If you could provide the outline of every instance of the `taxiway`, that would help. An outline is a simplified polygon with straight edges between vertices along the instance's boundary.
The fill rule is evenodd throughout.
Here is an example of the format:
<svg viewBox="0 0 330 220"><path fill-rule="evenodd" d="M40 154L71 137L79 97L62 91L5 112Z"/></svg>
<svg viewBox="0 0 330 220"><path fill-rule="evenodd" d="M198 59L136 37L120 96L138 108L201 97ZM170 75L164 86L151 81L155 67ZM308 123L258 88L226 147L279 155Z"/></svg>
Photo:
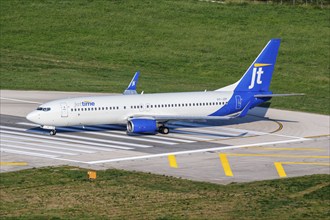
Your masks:
<svg viewBox="0 0 330 220"><path fill-rule="evenodd" d="M56 99L79 96L94 95L106 95L104 94L31 91L15 91L1 90L1 123L0 127L1 147L1 172L6 172L35 167L65 165L79 166L95 170L113 168L132 170L168 175L201 181L205 181L225 184L233 182L242 182L298 176L320 173L329 173L329 132L330 116L298 112L270 109L266 112L264 108L254 108L247 117L230 121L208 122L174 122L170 124L171 133L167 135L140 135L130 136L126 135L125 126L115 125L101 125L82 127L68 127L58 128L57 136L50 136L25 119L26 114L33 110L41 103Z"/></svg>

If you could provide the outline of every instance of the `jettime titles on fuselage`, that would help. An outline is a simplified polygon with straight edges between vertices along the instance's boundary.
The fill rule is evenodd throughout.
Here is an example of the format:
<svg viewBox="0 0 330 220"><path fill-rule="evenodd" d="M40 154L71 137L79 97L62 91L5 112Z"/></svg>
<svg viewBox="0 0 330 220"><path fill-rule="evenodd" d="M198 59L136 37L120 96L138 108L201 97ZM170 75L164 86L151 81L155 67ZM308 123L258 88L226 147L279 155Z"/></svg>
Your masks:
<svg viewBox="0 0 330 220"><path fill-rule="evenodd" d="M84 101L80 102L76 102L75 104L75 107L94 107L95 106L95 102L89 101Z"/></svg>

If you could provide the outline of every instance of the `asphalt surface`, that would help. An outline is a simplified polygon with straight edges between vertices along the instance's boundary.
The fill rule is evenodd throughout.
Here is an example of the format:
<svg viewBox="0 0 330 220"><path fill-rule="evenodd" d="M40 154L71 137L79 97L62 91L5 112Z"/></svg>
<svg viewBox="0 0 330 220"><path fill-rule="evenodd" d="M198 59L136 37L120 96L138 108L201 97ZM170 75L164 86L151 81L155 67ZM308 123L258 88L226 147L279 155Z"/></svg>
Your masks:
<svg viewBox="0 0 330 220"><path fill-rule="evenodd" d="M329 127L330 120L329 116L272 109L257 108L251 111L247 117L229 121L207 122L175 122L170 125L171 133L167 135L138 135L130 136L126 135L125 126L117 125L100 125L84 127L69 127L57 128L58 134L54 136L50 136L35 125L25 119L25 115L37 107L41 103L56 99L79 96L92 95L87 93L42 92L38 91L13 91L1 90L1 120L0 127L1 163L0 172L6 172L35 167L66 165L78 166L96 170L112 168L141 171L173 176L195 180L225 184L233 182L242 182L298 176L330 172L329 153Z"/></svg>

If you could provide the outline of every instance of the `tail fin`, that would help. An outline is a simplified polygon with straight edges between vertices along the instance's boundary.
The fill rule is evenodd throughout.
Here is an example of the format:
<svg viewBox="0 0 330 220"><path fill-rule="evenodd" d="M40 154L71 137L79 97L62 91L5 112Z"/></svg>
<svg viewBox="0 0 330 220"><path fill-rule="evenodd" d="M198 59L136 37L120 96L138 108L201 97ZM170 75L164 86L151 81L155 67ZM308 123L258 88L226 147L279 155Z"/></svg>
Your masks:
<svg viewBox="0 0 330 220"><path fill-rule="evenodd" d="M239 81L234 84L219 90L224 90L228 89L237 91L250 92L265 92L269 91L269 88L277 57L281 39L271 39L264 48L248 69Z"/></svg>
<svg viewBox="0 0 330 220"><path fill-rule="evenodd" d="M130 83L127 88L124 92L123 94L126 95L130 95L137 94L136 88L140 72L138 70L133 77Z"/></svg>

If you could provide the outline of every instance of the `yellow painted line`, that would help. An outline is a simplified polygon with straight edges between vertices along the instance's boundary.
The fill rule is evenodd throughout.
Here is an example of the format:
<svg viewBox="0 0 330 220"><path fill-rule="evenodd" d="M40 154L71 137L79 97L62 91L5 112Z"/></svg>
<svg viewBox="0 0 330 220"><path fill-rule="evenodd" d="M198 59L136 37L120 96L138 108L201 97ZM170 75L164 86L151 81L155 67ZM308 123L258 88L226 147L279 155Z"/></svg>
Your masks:
<svg viewBox="0 0 330 220"><path fill-rule="evenodd" d="M253 149L268 150L276 150L291 151L327 151L321 148L278 148L262 147L250 147Z"/></svg>
<svg viewBox="0 0 330 220"><path fill-rule="evenodd" d="M326 159L330 158L330 156L320 156L316 155L318 156L311 155L313 156L297 155L291 155L275 154L231 154L229 153L226 155L231 156L238 156L255 157L279 157L296 158L322 158Z"/></svg>
<svg viewBox="0 0 330 220"><path fill-rule="evenodd" d="M330 136L330 134L326 134L322 135L310 136L303 137L306 138L316 138L323 137Z"/></svg>
<svg viewBox="0 0 330 220"><path fill-rule="evenodd" d="M330 163L325 163L311 162L280 162L283 164L292 164L307 165L315 165L326 166L330 166Z"/></svg>
<svg viewBox="0 0 330 220"><path fill-rule="evenodd" d="M330 163L326 163L310 162L274 162L274 164L279 176L280 177L282 178L287 176L283 167L282 164L290 164L307 165L313 165L326 166L330 166Z"/></svg>
<svg viewBox="0 0 330 220"><path fill-rule="evenodd" d="M170 167L174 168L178 168L177 161L176 160L176 156L174 155L168 155L168 159Z"/></svg>
<svg viewBox="0 0 330 220"><path fill-rule="evenodd" d="M282 177L282 178L287 176L285 172L281 162L274 162L274 164L275 166L279 176Z"/></svg>
<svg viewBox="0 0 330 220"><path fill-rule="evenodd" d="M220 160L222 165L226 176L233 176L233 174L227 158L226 154L222 153L219 154Z"/></svg>
<svg viewBox="0 0 330 220"><path fill-rule="evenodd" d="M0 166L25 166L29 164L25 162L0 162Z"/></svg>

